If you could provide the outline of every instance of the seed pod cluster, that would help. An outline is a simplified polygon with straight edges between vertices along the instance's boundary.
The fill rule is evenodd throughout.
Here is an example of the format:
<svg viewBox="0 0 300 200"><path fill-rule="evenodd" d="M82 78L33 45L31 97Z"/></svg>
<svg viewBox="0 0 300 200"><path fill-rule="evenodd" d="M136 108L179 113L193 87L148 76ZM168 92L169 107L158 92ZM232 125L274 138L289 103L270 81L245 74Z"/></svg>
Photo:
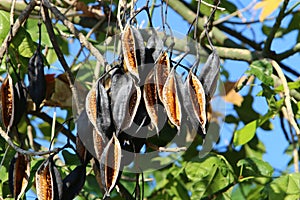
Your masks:
<svg viewBox="0 0 300 200"><path fill-rule="evenodd" d="M153 34L144 40L139 30L128 24L125 29L122 35L122 52L119 63L112 66L114 69L100 77L92 87L87 96L86 101L84 114L92 126L92 130L86 131L80 129L79 119L78 126L78 133L84 145L93 146L92 148L87 148L100 165L101 184L105 191L105 196L109 196L118 181L123 166L132 162L133 157L128 158L122 153L122 149L128 151L135 152L139 152L142 146L146 144L149 130L155 130L159 139L160 131L165 125L177 130L179 135L181 128L188 121L199 134L205 135L207 122L206 109L208 101L212 96L215 90L219 66L218 58L216 52L213 52L205 65L204 74L197 75L195 72L198 65L190 68L183 68L189 72L185 79L179 75L176 68L181 65L172 66L171 53L164 49L164 42L158 36L155 30L151 30ZM206 83L206 79L214 78Z"/></svg>
<svg viewBox="0 0 300 200"><path fill-rule="evenodd" d="M24 86L21 81L18 81L14 86L12 78L9 73L7 75L3 82L1 86L1 90L2 110L2 118L4 126L9 130L11 127L18 124L26 108L26 93L24 90Z"/></svg>
<svg viewBox="0 0 300 200"><path fill-rule="evenodd" d="M12 160L10 164L9 177L9 183L10 189L15 199L18 200L21 198L25 191L30 177L30 159L28 156L18 153L17 152L15 156Z"/></svg>

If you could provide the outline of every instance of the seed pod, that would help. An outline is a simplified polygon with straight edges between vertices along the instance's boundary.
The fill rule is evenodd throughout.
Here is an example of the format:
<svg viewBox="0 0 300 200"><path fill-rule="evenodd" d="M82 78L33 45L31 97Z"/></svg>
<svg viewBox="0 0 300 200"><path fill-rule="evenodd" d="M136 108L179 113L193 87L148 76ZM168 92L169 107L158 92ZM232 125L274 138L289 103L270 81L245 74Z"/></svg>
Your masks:
<svg viewBox="0 0 300 200"><path fill-rule="evenodd" d="M194 75L194 74L191 69L190 71L185 84L186 84L187 98L189 98L190 99L186 99L186 103L191 103L192 106L185 104L186 105L187 112L191 121L193 125L196 129L197 131L200 126L200 130L202 131L202 134L206 134L205 127L207 119L206 116L206 104L205 93L202 85L198 78Z"/></svg>
<svg viewBox="0 0 300 200"><path fill-rule="evenodd" d="M110 196L110 193L115 186L115 185L117 181L120 169L121 159L121 147L118 138L117 138L114 133L113 136L106 146L101 157L100 166L101 173L102 179L102 186L103 184L105 190L105 194L104 197L106 197Z"/></svg>
<svg viewBox="0 0 300 200"><path fill-rule="evenodd" d="M130 74L126 73L124 74L114 74L112 78L111 93L112 112L114 123L116 128L116 132L118 135L120 131L123 131L130 127L136 114L141 98L141 93L140 88L136 86L134 80Z"/></svg>
<svg viewBox="0 0 300 200"><path fill-rule="evenodd" d="M170 73L167 79L163 88L162 96L163 98L163 103L167 113L169 120L177 127L178 131L180 130L181 120L182 115L181 110L181 106L178 95L175 76L176 73L174 68L173 68Z"/></svg>
<svg viewBox="0 0 300 200"><path fill-rule="evenodd" d="M85 164L89 162L89 161L92 157L91 155L86 148L78 135L77 133L76 140L76 152L82 164Z"/></svg>
<svg viewBox="0 0 300 200"><path fill-rule="evenodd" d="M143 90L143 95L146 108L147 111L152 123L154 126L158 135L159 131L166 119L165 118L165 114L159 109L161 104L161 102L159 100L157 88L157 84L155 82L155 77L154 70L151 70L146 79L145 84Z"/></svg>
<svg viewBox="0 0 300 200"><path fill-rule="evenodd" d="M217 50L213 50L211 54L209 56L207 60L200 73L199 77L198 77L203 86L206 96L206 100L209 101L213 96L215 92L217 84L217 80L219 75L220 69L220 59L216 51Z"/></svg>
<svg viewBox="0 0 300 200"><path fill-rule="evenodd" d="M3 82L1 86L1 90L2 106L2 119L5 126L8 130L13 124L14 119L15 107L14 88L12 79L10 75L8 73L7 75Z"/></svg>
<svg viewBox="0 0 300 200"><path fill-rule="evenodd" d="M151 56L153 61L156 61L161 54L162 51L164 47L163 42L159 37L156 30L153 28L151 28L152 33L147 42L146 51L151 52L152 55ZM144 62L147 63L151 63L149 62ZM147 61L147 57L145 58ZM147 54L145 55L147 56Z"/></svg>
<svg viewBox="0 0 300 200"><path fill-rule="evenodd" d="M58 200L62 199L62 182L61 177L57 169L54 164L53 160L53 156L51 156L46 160L44 161L38 169L35 176L37 196L39 200Z"/></svg>
<svg viewBox="0 0 300 200"><path fill-rule="evenodd" d="M127 24L122 35L121 42L122 40L122 48L124 57L125 65L129 72L139 81L140 80L139 73L139 69L138 71L139 66L143 66L143 64L145 53L145 49L143 40L142 36L138 30L129 24Z"/></svg>
<svg viewBox="0 0 300 200"><path fill-rule="evenodd" d="M158 58L157 62L155 66L155 72L157 88L159 97L162 102L163 102L163 88L169 75L170 71L170 62L168 53L164 51L165 52L162 52Z"/></svg>
<svg viewBox="0 0 300 200"><path fill-rule="evenodd" d="M15 84L14 91L14 95L15 99L14 104L15 102L15 107L14 120L13 125L17 125L20 121L22 116L26 110L26 106L27 102L26 98L27 98L26 92L24 84L20 81L19 81Z"/></svg>
<svg viewBox="0 0 300 200"><path fill-rule="evenodd" d="M86 179L86 167L85 165L82 165L78 166L69 174L64 178L63 183L63 188L62 199L65 200L71 200L75 198L75 196L77 196L83 187Z"/></svg>
<svg viewBox="0 0 300 200"><path fill-rule="evenodd" d="M28 156L18 153L17 152L15 156L12 160L10 164L9 177L9 186L15 200L17 200L21 198L25 191L30 177L30 159Z"/></svg>
<svg viewBox="0 0 300 200"><path fill-rule="evenodd" d="M44 72L44 68L43 59L42 55L39 50L36 50L36 51L32 57L30 58L28 66L28 72L29 88L28 86L29 93L32 99L35 104L37 110L39 109L40 105L45 98L46 94L46 82Z"/></svg>
<svg viewBox="0 0 300 200"><path fill-rule="evenodd" d="M107 142L106 138L103 138L102 134L96 131L98 130L94 129L93 132L93 144L96 157L99 162L101 158L103 152L104 146Z"/></svg>
<svg viewBox="0 0 300 200"><path fill-rule="evenodd" d="M104 135L110 129L111 123L111 117L110 104L107 93L103 85L102 84L100 79L98 79L95 84L89 92L86 98L86 107L87 115L89 119L97 131L98 132Z"/></svg>

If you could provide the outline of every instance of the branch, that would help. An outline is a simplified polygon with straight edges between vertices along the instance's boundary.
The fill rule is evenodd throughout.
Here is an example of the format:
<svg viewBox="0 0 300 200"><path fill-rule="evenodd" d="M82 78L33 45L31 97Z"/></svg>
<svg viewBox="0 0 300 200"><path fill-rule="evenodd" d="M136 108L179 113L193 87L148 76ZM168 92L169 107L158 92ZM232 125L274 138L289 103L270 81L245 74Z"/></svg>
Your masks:
<svg viewBox="0 0 300 200"><path fill-rule="evenodd" d="M265 54L269 54L269 53L271 50L271 45L276 33L280 27L282 21L285 15L284 14L288 4L289 0L284 0L283 6L282 7L277 18L276 19L275 23L268 36L265 43L264 50L263 50Z"/></svg>
<svg viewBox="0 0 300 200"><path fill-rule="evenodd" d="M13 142L6 132L0 127L0 134L3 139L16 151L24 155L33 156L41 156L53 153L57 153L63 149L64 148L56 148L52 150L48 151L40 151L38 152L25 150L21 148L15 144Z"/></svg>
<svg viewBox="0 0 300 200"><path fill-rule="evenodd" d="M42 6L42 10L41 11L43 20L46 26L48 34L54 49L60 62L64 69L67 73L67 77L72 93L75 103L76 108L76 112L80 111L81 106L80 105L76 88L74 86L75 79L67 63L56 39L52 24L49 15L48 10L46 7ZM78 114L74 115L77 116L77 115Z"/></svg>
<svg viewBox="0 0 300 200"><path fill-rule="evenodd" d="M276 55L276 59L280 61L281 60L283 60L295 54L296 53L300 52L300 43L297 43L294 47L282 53Z"/></svg>
<svg viewBox="0 0 300 200"><path fill-rule="evenodd" d="M23 11L15 22L12 28L11 34L8 34L2 44L0 50L0 63L1 65L4 54L6 51L8 47L8 45L16 35L18 31L21 26L26 20L29 16L32 11L36 5L36 1L35 0L31 0L29 4L26 7L24 11Z"/></svg>
<svg viewBox="0 0 300 200"><path fill-rule="evenodd" d="M221 47L215 46L216 49L220 57L224 59L229 59L236 60L245 61L249 63L254 62L252 61L257 60L263 58L262 53L263 52L257 51L251 51L246 49L232 48Z"/></svg>
<svg viewBox="0 0 300 200"><path fill-rule="evenodd" d="M98 49L93 46L79 30L75 27L73 23L68 20L56 7L52 6L51 5L48 0L43 0L43 5L47 7L55 16L56 17L67 27L74 36L78 39L82 46L86 47L96 58L102 65L103 66L105 66L105 60L104 58Z"/></svg>

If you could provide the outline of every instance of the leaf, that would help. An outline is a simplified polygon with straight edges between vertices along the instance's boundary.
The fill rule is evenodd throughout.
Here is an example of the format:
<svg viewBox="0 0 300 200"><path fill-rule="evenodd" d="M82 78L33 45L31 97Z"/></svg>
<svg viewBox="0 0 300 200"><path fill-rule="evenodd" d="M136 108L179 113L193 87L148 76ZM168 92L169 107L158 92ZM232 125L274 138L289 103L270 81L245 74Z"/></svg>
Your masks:
<svg viewBox="0 0 300 200"><path fill-rule="evenodd" d="M100 168L102 179L102 185L104 186L105 192L105 197L109 197L111 192L115 186L115 185L117 181L120 169L121 161L121 147L119 141L115 135L114 133L113 136L106 146L101 157L100 164Z"/></svg>
<svg viewBox="0 0 300 200"><path fill-rule="evenodd" d="M228 81L224 83L225 91L225 96L223 96L223 99L228 102L238 106L242 106L241 105L244 99L240 94L235 91L236 82L237 83L240 81L234 82L232 82Z"/></svg>
<svg viewBox="0 0 300 200"><path fill-rule="evenodd" d="M16 200L20 199L24 193L28 184L30 175L30 159L28 156L20 154L21 153L16 153L16 154L10 165L9 175L10 189L13 195Z"/></svg>
<svg viewBox="0 0 300 200"><path fill-rule="evenodd" d="M259 19L261 22L278 8L281 2L281 0L264 0L262 1L257 3L254 7L254 9L258 9L262 8L262 11L260 15Z"/></svg>
<svg viewBox="0 0 300 200"><path fill-rule="evenodd" d="M270 183L267 187L267 190L269 195L269 199L298 199L300 195L300 181L299 183L300 177L300 173L293 173L291 174L283 175L278 178L277 178Z"/></svg>
<svg viewBox="0 0 300 200"><path fill-rule="evenodd" d="M179 100L178 93L176 85L175 73L176 73L174 68L173 68L168 76L168 77L163 88L163 94L162 92L163 97L163 101L162 101L166 110L168 117L171 122L171 123L175 125L178 131L180 130L181 120L182 116L181 109L181 104Z"/></svg>
<svg viewBox="0 0 300 200"><path fill-rule="evenodd" d="M238 161L237 165L238 167L242 167L242 173L243 179L239 181L242 181L244 178L247 179L247 177L255 177L257 181L259 181L260 184L265 184L269 181L270 181L274 170L272 166L268 163L255 157L248 157Z"/></svg>
<svg viewBox="0 0 300 200"><path fill-rule="evenodd" d="M9 12L8 12L1 10L0 11L0 43L1 45L9 32L10 28Z"/></svg>
<svg viewBox="0 0 300 200"><path fill-rule="evenodd" d="M250 75L254 75L265 84L269 86L274 86L274 81L272 77L271 76L273 72L273 68L271 64L266 60L259 60L251 63L249 67L251 67L245 73Z"/></svg>

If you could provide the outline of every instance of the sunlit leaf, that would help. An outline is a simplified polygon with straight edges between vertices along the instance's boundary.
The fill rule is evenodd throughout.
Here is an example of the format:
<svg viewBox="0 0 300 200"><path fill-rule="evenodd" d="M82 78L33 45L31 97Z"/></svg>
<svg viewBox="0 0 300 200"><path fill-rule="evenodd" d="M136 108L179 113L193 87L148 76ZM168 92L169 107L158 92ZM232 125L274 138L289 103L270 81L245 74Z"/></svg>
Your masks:
<svg viewBox="0 0 300 200"><path fill-rule="evenodd" d="M257 3L254 7L254 9L260 9L261 7L262 11L260 15L259 19L261 22L278 8L282 0L264 0L262 1Z"/></svg>

